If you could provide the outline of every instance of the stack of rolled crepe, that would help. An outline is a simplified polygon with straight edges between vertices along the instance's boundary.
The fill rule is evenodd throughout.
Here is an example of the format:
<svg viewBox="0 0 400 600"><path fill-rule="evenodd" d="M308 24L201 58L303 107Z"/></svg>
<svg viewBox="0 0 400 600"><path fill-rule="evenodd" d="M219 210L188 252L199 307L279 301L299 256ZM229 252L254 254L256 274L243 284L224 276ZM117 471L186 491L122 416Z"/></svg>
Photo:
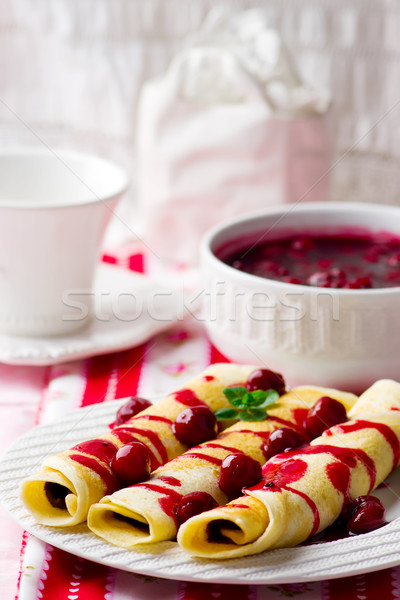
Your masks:
<svg viewBox="0 0 400 600"><path fill-rule="evenodd" d="M216 559L234 558L259 553L270 549L297 545L329 526L338 518L346 502L369 493L386 478L399 463L400 451L400 383L388 380L383 380L376 383L362 395L350 412L351 421L332 427L305 447L296 451L280 454L268 461L263 469L263 478L259 484L244 491L245 495L225 505L192 517L179 530L178 541L182 548L194 556Z"/></svg>
<svg viewBox="0 0 400 600"><path fill-rule="evenodd" d="M213 411L230 406L223 392L224 388L237 385L244 385L249 375L257 367L232 364L214 364L192 379L182 388L149 407L122 425L115 428L96 439L84 442L67 451L47 457L42 464L40 472L33 475L23 482L21 493L24 504L37 521L45 525L60 526L71 526L86 520L89 508L106 494L109 494L122 486L110 467L110 461L117 449L137 438L148 446L152 460L153 470L188 449L173 434L172 426L178 414L188 406L205 404Z"/></svg>
<svg viewBox="0 0 400 600"><path fill-rule="evenodd" d="M264 464L266 460L264 446L271 432L284 426L299 429L309 408L315 404L321 396L329 396L343 403L347 411L352 407L358 398L352 394L327 388L302 386L282 395L274 407L268 408L268 418L262 421L247 422L239 421L227 429L215 439L195 447L156 470L149 480L118 491L105 497L98 503L91 507L88 517L88 526L97 535L116 545L124 547L132 547L138 544L147 544L176 538L178 527L176 513L179 503L185 495L192 492L201 491L209 493L219 505L226 503L228 499L218 485L219 476L223 459L233 452L240 451Z"/></svg>

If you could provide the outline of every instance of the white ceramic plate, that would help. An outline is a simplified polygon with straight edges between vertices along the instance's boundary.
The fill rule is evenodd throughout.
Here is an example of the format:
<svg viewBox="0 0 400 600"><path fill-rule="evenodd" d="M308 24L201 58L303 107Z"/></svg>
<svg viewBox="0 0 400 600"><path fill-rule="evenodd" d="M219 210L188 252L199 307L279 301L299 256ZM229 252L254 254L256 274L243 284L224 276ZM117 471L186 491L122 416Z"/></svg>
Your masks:
<svg viewBox="0 0 400 600"><path fill-rule="evenodd" d="M125 349L141 344L156 334L166 329L177 320L180 305L177 289L159 283L147 277L119 267L103 264L98 267L97 277L93 293L94 316L90 324L83 330L68 336L45 337L41 338L12 336L0 334L0 362L24 365L49 365Z"/></svg>
<svg viewBox="0 0 400 600"><path fill-rule="evenodd" d="M185 581L252 584L265 584L314 581L363 573L400 564L400 479L398 471L387 481L390 485L377 492L386 506L389 523L375 532L328 543L271 551L252 557L223 561L196 560L189 557L173 542L161 543L140 551L130 551L118 548L103 541L90 532L84 524L71 528L51 528L37 524L26 511L19 499L19 484L27 475L37 471L45 455L61 451L85 439L95 437L106 430L121 402L113 402L92 406L72 412L58 421L36 427L17 440L3 456L0 462L0 501L22 527L44 541L78 556L106 565L141 574Z"/></svg>

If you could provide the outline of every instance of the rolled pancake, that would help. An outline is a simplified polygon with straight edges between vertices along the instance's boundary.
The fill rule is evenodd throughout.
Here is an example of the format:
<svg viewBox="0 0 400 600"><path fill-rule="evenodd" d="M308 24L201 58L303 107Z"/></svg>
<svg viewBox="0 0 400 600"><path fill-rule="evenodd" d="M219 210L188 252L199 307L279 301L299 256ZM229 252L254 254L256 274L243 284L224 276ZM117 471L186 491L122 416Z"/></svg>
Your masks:
<svg viewBox="0 0 400 600"><path fill-rule="evenodd" d="M271 432L283 426L299 429L309 408L315 404L320 397L328 395L342 402L348 410L358 399L352 394L328 388L302 386L282 395L274 407L268 410L268 418L262 421L247 422L239 421L227 429L215 439L193 448L156 470L149 480L118 491L111 495L106 496L98 503L91 507L88 517L88 526L95 534L116 545L129 548L139 544L147 544L176 538L178 526L175 514L179 503L185 495L192 492L201 491L209 493L219 505L227 502L228 498L220 489L218 483L222 460L233 452L241 451L263 464L266 460L264 446Z"/></svg>
<svg viewBox="0 0 400 600"><path fill-rule="evenodd" d="M222 390L229 386L243 384L255 367L246 365L226 364L213 364L199 375L187 382L185 386L144 410L122 425L113 429L97 439L84 442L67 451L47 457L42 464L40 472L32 475L23 482L21 492L22 499L29 512L42 524L54 526L71 526L86 520L89 508L106 494L113 492L122 485L110 468L110 462L117 449L137 438L148 446L152 460L152 470L187 450L187 446L180 443L173 433L172 426L178 414L186 407L205 403L212 411L230 406Z"/></svg>
<svg viewBox="0 0 400 600"><path fill-rule="evenodd" d="M400 412L392 409L400 399L395 393L400 387L398 383L393 382L390 407L387 402L388 382L374 384L374 412L365 414L365 398L360 398L351 411L354 418L357 414L357 410L360 406L360 419L356 419L334 427L302 449L278 455L267 462L263 469L263 480L252 488L245 490L245 495L225 505L193 517L181 526L178 535L178 542L184 550L194 556L216 559L236 558L277 548L295 546L329 526L339 517L345 502L369 493L382 482L399 463L400 451ZM382 403L387 410L380 411L380 388L382 392ZM367 398L371 395L368 389Z"/></svg>
<svg viewBox="0 0 400 600"><path fill-rule="evenodd" d="M378 412L394 410L400 410L400 383L396 381L387 379L383 379L377 381L362 394L357 402L348 414L349 418L359 418L363 414L369 414L374 412Z"/></svg>

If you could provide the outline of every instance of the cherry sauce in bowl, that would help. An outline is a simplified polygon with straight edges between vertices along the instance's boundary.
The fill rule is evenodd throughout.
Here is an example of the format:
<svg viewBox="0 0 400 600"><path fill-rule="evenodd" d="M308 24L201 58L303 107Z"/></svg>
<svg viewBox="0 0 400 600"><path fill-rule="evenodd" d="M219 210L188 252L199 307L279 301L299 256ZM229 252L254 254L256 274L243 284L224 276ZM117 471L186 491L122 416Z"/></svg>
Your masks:
<svg viewBox="0 0 400 600"><path fill-rule="evenodd" d="M353 235L349 230L341 234L327 235L314 232L307 232L278 240L257 242L257 238L262 238L262 231L254 237L254 242L249 246L233 252L224 258L224 262L234 268L250 274L283 282L328 288L361 289L382 288L400 286L400 238L387 233L374 234L366 232L362 235L356 230Z"/></svg>
<svg viewBox="0 0 400 600"><path fill-rule="evenodd" d="M359 393L379 378L400 378L400 208L391 206L332 202L281 206L253 216L243 217L217 226L204 237L201 250L201 261L204 285L203 304L205 321L209 336L219 351L232 361L257 364L261 367L285 373L290 385L312 384L342 388Z"/></svg>

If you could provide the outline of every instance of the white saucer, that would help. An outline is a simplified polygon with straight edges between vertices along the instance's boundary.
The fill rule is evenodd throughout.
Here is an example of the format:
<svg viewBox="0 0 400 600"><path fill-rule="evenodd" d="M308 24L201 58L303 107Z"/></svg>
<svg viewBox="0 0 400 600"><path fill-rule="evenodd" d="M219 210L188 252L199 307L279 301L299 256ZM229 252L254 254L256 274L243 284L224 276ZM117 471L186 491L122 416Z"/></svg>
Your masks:
<svg viewBox="0 0 400 600"><path fill-rule="evenodd" d="M103 264L99 266L94 291L94 315L90 324L83 330L67 336L43 337L21 337L0 334L0 362L17 365L49 365L125 349L141 344L156 334L166 329L178 320L179 297L178 289L161 284L147 277L119 267Z"/></svg>

